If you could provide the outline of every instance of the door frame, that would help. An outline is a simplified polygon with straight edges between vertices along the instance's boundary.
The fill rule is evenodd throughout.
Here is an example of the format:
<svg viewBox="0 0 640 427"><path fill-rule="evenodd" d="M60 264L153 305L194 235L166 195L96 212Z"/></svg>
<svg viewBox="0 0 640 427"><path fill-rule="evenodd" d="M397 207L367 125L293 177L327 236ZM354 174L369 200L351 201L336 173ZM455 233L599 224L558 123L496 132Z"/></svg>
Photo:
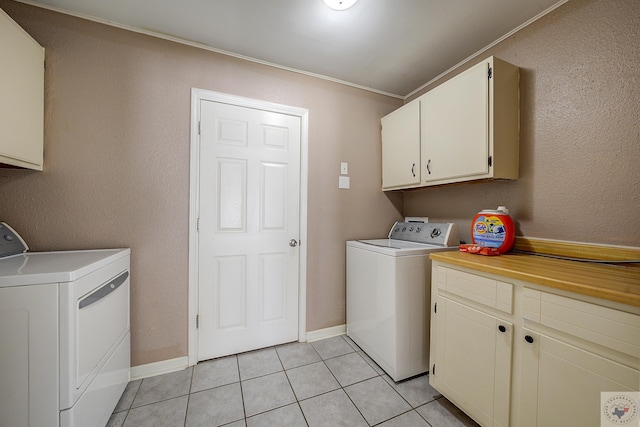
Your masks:
<svg viewBox="0 0 640 427"><path fill-rule="evenodd" d="M308 156L308 110L303 108L295 107L227 94L202 89L192 88L191 93L190 155L189 243L188 314L188 362L190 367L198 363L198 331L196 327L196 316L198 312L199 285L198 280L198 241L197 224L199 209L199 169L200 165L199 150L199 128L200 104L203 100L269 111L299 117L301 121L300 150L300 195L299 266L298 311L298 340L302 342L306 341L306 323L307 229Z"/></svg>

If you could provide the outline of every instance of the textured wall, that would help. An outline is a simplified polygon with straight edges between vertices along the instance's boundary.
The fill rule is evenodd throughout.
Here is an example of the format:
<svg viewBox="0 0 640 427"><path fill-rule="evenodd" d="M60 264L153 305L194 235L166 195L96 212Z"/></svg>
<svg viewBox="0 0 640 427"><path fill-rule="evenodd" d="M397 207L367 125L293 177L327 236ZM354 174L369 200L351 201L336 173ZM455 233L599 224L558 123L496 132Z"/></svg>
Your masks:
<svg viewBox="0 0 640 427"><path fill-rule="evenodd" d="M405 193L405 215L426 215L435 220L455 221L460 224L467 240L472 217L480 210L506 204L517 224L517 234L525 236L611 244L640 246L640 3L636 0L572 0L493 48L482 57L493 55L521 67L520 84L521 110L520 177L518 181L467 184L424 189ZM469 63L450 75L468 68Z"/></svg>
<svg viewBox="0 0 640 427"><path fill-rule="evenodd" d="M0 169L0 219L17 228L34 251L121 247L132 248L132 364L138 365L187 355L188 237L190 89L195 87L309 109L309 146L307 330L313 330L345 324L344 240L383 235L400 215L402 194L385 195L380 192L380 118L400 105L402 101L333 83L252 63L51 12L6 0L0 0L0 6L46 48L45 99L45 172ZM348 161L352 190L337 190L340 161Z"/></svg>

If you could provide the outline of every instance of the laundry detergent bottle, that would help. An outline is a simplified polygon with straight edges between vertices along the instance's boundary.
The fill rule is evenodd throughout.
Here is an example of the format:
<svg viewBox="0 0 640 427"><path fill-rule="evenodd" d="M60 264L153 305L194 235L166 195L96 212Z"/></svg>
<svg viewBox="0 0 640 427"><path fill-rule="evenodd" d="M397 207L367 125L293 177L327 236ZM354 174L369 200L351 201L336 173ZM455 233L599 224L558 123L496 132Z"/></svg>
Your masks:
<svg viewBox="0 0 640 427"><path fill-rule="evenodd" d="M500 206L495 210L483 210L476 214L472 222L471 234L473 243L479 246L493 248L500 254L506 253L512 249L515 239L515 230L513 222L511 218L508 214L508 210L505 206Z"/></svg>

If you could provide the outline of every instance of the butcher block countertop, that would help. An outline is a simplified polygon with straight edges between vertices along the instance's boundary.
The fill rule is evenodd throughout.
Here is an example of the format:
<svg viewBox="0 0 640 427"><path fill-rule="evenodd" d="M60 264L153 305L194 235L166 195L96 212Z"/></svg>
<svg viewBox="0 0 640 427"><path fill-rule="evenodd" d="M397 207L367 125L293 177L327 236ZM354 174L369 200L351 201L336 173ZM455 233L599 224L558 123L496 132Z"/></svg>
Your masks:
<svg viewBox="0 0 640 427"><path fill-rule="evenodd" d="M616 265L563 260L531 254L515 253L514 252L497 256L485 256L453 251L431 253L429 257L433 260L540 285L630 305L640 307L640 264L620 264ZM640 249L632 248L624 247L605 254L598 258L615 259L620 255L625 259L640 259ZM537 240L533 245L530 239L521 238L516 240L515 248L538 249ZM578 251L571 249L564 252L565 256L585 255L582 245L577 245ZM597 253L601 254L603 248L599 246ZM553 255L558 255L563 250L557 250ZM547 254L554 251L544 250Z"/></svg>

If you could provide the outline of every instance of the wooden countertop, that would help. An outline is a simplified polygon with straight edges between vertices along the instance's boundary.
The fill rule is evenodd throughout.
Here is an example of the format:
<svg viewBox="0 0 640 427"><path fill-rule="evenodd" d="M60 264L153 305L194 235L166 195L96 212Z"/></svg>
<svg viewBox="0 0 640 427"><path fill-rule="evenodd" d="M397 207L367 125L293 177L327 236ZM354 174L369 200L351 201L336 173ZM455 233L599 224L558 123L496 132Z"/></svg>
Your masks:
<svg viewBox="0 0 640 427"><path fill-rule="evenodd" d="M485 256L453 251L430 253L431 260L443 262L484 272L585 295L630 305L640 307L640 269L637 264L618 265L589 263L577 261L570 261L544 257L530 254L509 253L498 256Z"/></svg>

